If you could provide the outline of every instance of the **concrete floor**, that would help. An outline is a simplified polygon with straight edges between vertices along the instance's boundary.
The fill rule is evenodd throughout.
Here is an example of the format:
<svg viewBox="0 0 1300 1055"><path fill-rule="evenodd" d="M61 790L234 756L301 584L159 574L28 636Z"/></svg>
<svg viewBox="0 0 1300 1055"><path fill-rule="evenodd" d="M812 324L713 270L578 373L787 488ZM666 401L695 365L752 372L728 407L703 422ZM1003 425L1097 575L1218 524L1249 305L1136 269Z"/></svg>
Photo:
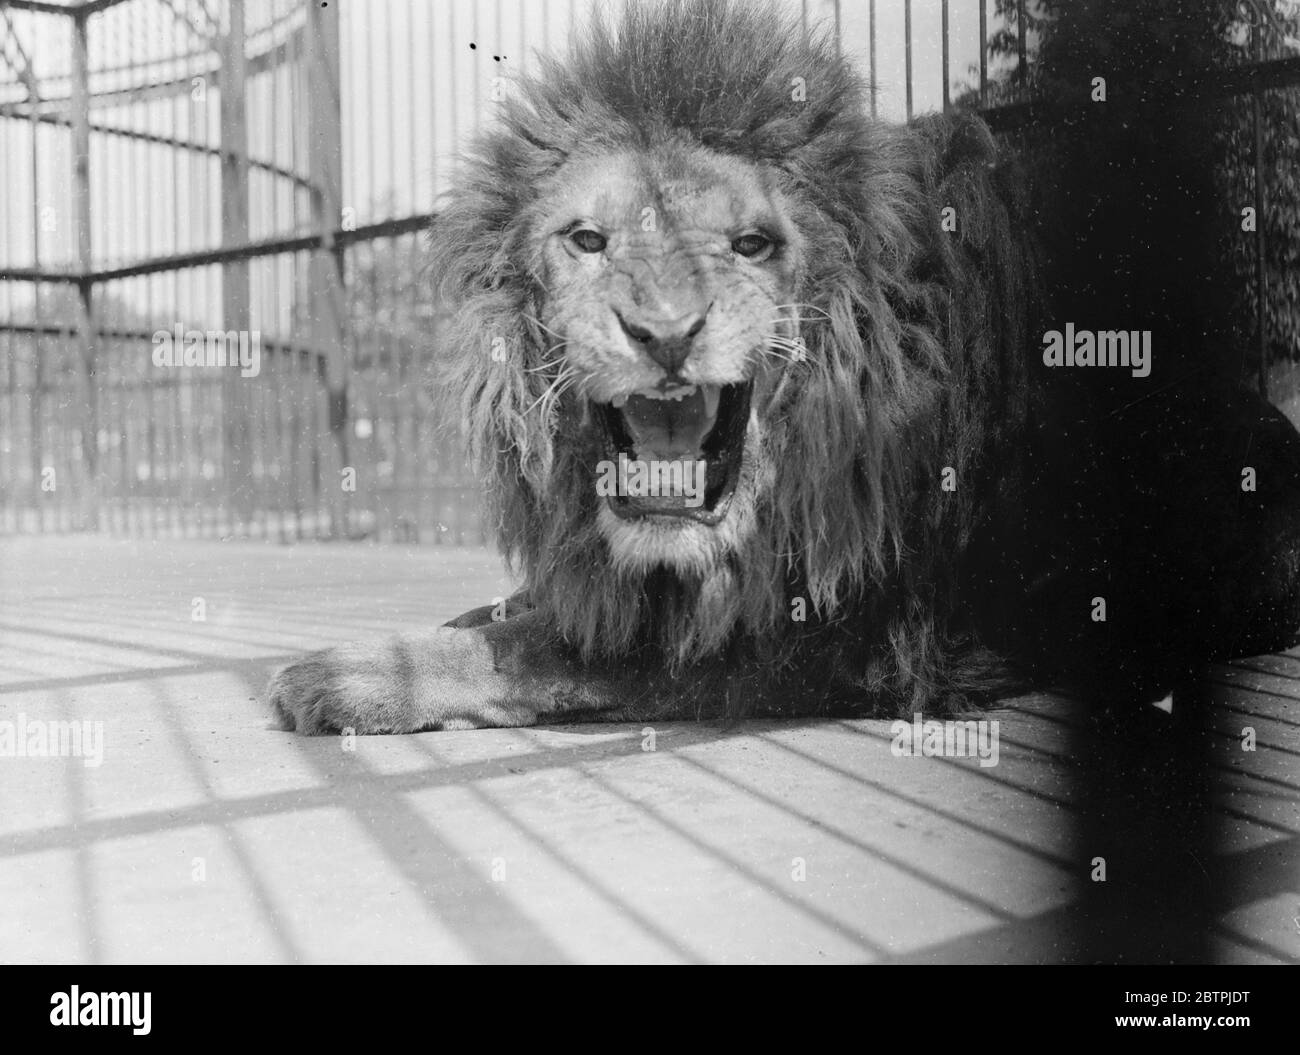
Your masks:
<svg viewBox="0 0 1300 1055"><path fill-rule="evenodd" d="M482 550L73 538L0 539L0 722L71 720L103 722L102 765L79 758L0 757L0 962L875 961L1049 961L1056 957L1053 927L1080 892L1068 837L1073 795L1064 747L1075 718L1068 702L1039 695L1013 700L989 717L1001 721L1000 762L893 756L887 722L845 721L658 726L650 752L642 729L618 725L360 738L349 752L338 738L304 739L272 729L258 697L269 671L300 649L439 622L508 589L496 559ZM1234 962L1300 961L1300 785L1297 781L1300 656L1251 660L1221 670L1223 769L1232 821L1216 854L1243 855L1260 872L1219 928L1220 956ZM1262 750L1246 755L1233 748L1244 720L1258 729ZM206 620L191 618L201 597Z"/></svg>

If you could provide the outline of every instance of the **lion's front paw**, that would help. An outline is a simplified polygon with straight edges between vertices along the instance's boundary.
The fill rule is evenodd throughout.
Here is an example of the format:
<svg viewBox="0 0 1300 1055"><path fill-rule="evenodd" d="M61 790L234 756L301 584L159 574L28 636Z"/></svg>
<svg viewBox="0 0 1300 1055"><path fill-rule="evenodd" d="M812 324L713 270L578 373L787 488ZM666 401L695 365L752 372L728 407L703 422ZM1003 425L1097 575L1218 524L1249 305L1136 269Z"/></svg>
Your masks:
<svg viewBox="0 0 1300 1055"><path fill-rule="evenodd" d="M359 734L412 731L417 728L414 686L387 643L360 643L314 652L274 673L265 695L283 729L309 735L321 735L349 730Z"/></svg>
<svg viewBox="0 0 1300 1055"><path fill-rule="evenodd" d="M275 717L286 731L298 731L306 735L317 735L339 731L349 726L348 715L356 710L356 703L346 700L337 674L341 664L332 649L310 655L277 671L272 677L266 691L266 697Z"/></svg>
<svg viewBox="0 0 1300 1055"><path fill-rule="evenodd" d="M482 632L472 629L439 628L428 632L402 635L385 640L356 642L310 654L275 672L265 696L282 728L311 736L350 730L358 734L392 733L532 724L545 697L526 693L527 679L507 678L498 671L493 649Z"/></svg>

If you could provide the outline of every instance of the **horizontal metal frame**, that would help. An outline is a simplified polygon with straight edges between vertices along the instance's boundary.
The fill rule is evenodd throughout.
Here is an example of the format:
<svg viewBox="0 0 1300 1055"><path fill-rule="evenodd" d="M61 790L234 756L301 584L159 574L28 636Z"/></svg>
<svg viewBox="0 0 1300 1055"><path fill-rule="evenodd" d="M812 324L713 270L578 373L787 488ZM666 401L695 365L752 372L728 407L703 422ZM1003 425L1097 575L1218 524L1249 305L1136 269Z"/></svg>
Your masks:
<svg viewBox="0 0 1300 1055"><path fill-rule="evenodd" d="M24 10L38 13L63 16L75 18L84 17L126 2L126 0L90 0L77 4L63 5L35 0L0 0L0 6L5 6L18 10Z"/></svg>
<svg viewBox="0 0 1300 1055"><path fill-rule="evenodd" d="M419 232L427 228L436 214L424 213L386 220L350 229L336 229L328 233L290 236L241 245L152 258L134 264L81 272L66 270L48 271L25 268L0 268L0 281L94 284L155 273L204 266L285 253L308 251L324 247L342 248L358 242Z"/></svg>
<svg viewBox="0 0 1300 1055"><path fill-rule="evenodd" d="M88 122L90 132L175 148L219 158L226 153L219 145L211 145L164 135ZM264 160L249 156L247 160L250 167L292 182L305 189L311 190L314 185L309 178ZM0 119L30 121L33 116L30 109L24 110L22 104L0 105ZM70 127L72 120L57 113L38 113L34 115L37 122Z"/></svg>
<svg viewBox="0 0 1300 1055"><path fill-rule="evenodd" d="M58 338L68 338L78 335L79 327L27 323L17 324L5 323L0 328L0 332L30 336ZM301 359L320 358L323 353L309 346L287 340L262 335L258 338L263 352L282 356L286 355L297 356ZM98 340L115 340L151 342L155 331L143 330L127 330L116 328L96 328L93 336ZM42 390L49 391L57 386L47 386Z"/></svg>
<svg viewBox="0 0 1300 1055"><path fill-rule="evenodd" d="M192 61L207 57L214 61L212 67L199 72L191 71L181 77L89 93L88 102L90 110L189 93L193 76L203 76L219 86L222 72L214 49L202 49L183 53L154 63L158 65L175 61ZM289 38L278 42L272 47L249 54L246 63L246 77L264 73L284 65L299 34L296 30ZM43 96L37 101L26 99L0 103L0 114L27 119L33 107L41 113L52 111L60 114L70 106L69 94ZM110 70L100 69L88 71L95 76L126 71L133 67L116 67ZM4 85L17 85L19 81L4 81ZM0 0L0 7L4 6L5 0ZM60 77L66 80L69 75L65 74Z"/></svg>

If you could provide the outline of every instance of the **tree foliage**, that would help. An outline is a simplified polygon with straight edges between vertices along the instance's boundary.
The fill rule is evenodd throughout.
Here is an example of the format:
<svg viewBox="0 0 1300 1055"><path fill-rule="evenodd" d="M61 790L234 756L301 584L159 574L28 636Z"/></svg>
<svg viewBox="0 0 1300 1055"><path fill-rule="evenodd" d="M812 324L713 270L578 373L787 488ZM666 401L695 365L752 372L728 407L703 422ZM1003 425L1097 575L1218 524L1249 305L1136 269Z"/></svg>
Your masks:
<svg viewBox="0 0 1300 1055"><path fill-rule="evenodd" d="M995 0L989 48L995 71L986 100L993 105L1025 97L1079 102L1093 75L1107 76L1109 98L1136 88L1165 103L1185 102L1198 93L1199 102L1185 112L1211 137L1214 190L1224 223L1191 227L1218 240L1213 252L1221 253L1229 289L1217 292L1214 301L1228 300L1229 340L1237 349L1246 349L1245 367L1258 367L1256 245L1262 239L1265 253L1265 337L1268 360L1300 359L1300 87L1262 92L1258 104L1262 135L1263 212L1255 217L1256 233L1242 230L1243 209L1255 206L1255 102L1250 93L1227 95L1215 90L1214 76L1249 63L1300 55L1300 3L1290 0L1134 0L1121 4L1090 0L1023 0ZM1028 80L1022 91L1015 67L1023 21L1029 55ZM1098 144L1112 167L1123 163L1120 143ZM1134 165L1160 162L1145 153L1141 135L1135 139ZM1156 141L1170 142L1171 129L1156 129ZM1153 106L1143 112L1157 122L1163 111ZM962 105L977 105L977 92L963 97Z"/></svg>

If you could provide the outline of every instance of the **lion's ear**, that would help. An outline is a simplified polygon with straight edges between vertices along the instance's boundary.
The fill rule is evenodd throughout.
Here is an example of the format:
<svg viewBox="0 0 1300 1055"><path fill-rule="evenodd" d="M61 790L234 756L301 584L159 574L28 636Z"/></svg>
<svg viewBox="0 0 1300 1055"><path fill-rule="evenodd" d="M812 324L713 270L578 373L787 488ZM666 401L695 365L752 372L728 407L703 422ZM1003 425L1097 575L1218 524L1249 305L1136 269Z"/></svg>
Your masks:
<svg viewBox="0 0 1300 1055"><path fill-rule="evenodd" d="M989 127L983 120L968 116L962 116L951 120L949 133L942 156L942 170L951 171L963 165L972 164L986 167L996 162L998 153L996 143Z"/></svg>
<svg viewBox="0 0 1300 1055"><path fill-rule="evenodd" d="M996 142L987 124L981 119L972 115L950 115L934 114L915 119L910 126L926 145L925 150L934 160L936 181L940 183L965 166L987 167L995 163L999 157Z"/></svg>

